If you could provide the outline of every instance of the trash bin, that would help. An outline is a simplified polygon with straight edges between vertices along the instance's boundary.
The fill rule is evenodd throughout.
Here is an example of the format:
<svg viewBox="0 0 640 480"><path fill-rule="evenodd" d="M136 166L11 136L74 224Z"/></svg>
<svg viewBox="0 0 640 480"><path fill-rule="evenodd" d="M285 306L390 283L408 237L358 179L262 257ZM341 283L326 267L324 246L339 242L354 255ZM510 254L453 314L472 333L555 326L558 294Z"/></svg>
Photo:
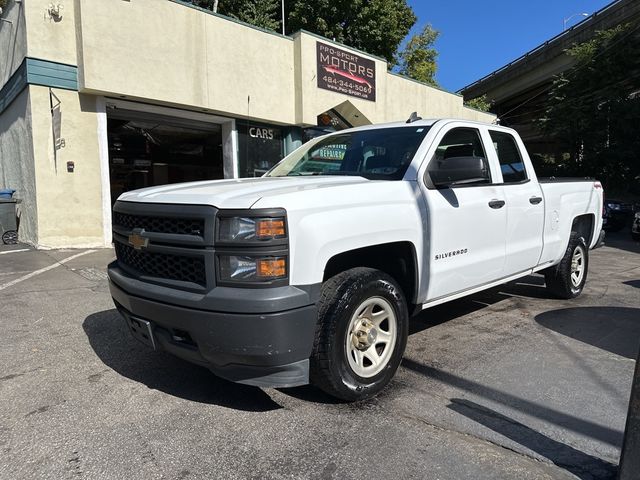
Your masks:
<svg viewBox="0 0 640 480"><path fill-rule="evenodd" d="M16 208L18 200L10 198L4 198L0 196L0 231L2 242L5 244L16 244L18 240Z"/></svg>

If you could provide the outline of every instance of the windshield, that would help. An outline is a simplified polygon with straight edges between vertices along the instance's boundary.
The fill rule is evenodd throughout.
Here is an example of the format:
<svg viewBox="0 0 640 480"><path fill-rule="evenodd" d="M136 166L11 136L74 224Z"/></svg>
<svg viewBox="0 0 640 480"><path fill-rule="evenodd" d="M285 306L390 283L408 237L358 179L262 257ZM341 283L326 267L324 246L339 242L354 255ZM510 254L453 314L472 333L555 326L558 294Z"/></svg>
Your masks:
<svg viewBox="0 0 640 480"><path fill-rule="evenodd" d="M322 137L307 144L287 157L271 169L265 176L271 177L315 175L354 175L372 179L398 180L402 179L418 148L429 129L429 126L397 127L362 130Z"/></svg>

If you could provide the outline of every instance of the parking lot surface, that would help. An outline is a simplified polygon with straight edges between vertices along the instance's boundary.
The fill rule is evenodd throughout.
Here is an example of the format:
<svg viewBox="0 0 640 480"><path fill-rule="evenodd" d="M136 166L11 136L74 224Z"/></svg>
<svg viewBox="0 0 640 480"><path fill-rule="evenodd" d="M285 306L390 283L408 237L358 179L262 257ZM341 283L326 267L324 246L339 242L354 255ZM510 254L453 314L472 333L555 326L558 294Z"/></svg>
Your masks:
<svg viewBox="0 0 640 480"><path fill-rule="evenodd" d="M535 276L421 312L413 321L405 359L390 387L374 400L353 404L338 402L311 387L266 390L225 382L204 369L143 346L132 339L109 297L105 266L114 257L111 250L36 251L20 246L0 247L0 478L183 479L193 478L318 479L400 478L441 479L602 479L615 477L640 333L640 245L621 234L611 236L607 246L592 252L588 283L582 297L572 301L548 299L542 277Z"/></svg>

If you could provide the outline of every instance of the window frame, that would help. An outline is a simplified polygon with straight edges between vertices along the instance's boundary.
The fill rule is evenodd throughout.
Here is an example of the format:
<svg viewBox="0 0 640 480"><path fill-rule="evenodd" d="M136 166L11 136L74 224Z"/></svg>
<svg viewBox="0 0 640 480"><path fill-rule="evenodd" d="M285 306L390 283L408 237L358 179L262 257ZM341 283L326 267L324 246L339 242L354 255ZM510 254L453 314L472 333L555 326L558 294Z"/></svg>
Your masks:
<svg viewBox="0 0 640 480"><path fill-rule="evenodd" d="M426 167L423 176L423 181L428 190L440 190L452 188L467 188L495 186L495 173L491 164L492 163L489 157L485 138L482 131L479 127L467 125L454 125L449 128L443 129L436 138L435 147L431 156L426 163ZM437 151L445 137L455 130L472 130L477 136L484 153L483 159L487 168L489 175L489 181L485 183L476 183L453 185L437 187L433 184L429 171L429 167L436 157Z"/></svg>
<svg viewBox="0 0 640 480"><path fill-rule="evenodd" d="M500 171L502 185L520 185L525 184L531 181L531 179L526 162L516 138L512 133L506 131L489 128L487 130L491 142L491 146L496 157ZM507 135L512 141L521 163L523 167L524 179L516 181L506 181L502 169L503 163L500 162L500 154L494 143L493 134ZM512 165L506 163L503 165Z"/></svg>

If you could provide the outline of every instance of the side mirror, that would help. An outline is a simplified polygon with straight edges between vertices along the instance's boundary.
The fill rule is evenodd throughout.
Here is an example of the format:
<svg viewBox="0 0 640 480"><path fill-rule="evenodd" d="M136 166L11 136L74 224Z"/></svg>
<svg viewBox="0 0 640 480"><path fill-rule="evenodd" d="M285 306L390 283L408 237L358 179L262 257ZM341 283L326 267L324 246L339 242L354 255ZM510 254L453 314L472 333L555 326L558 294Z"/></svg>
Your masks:
<svg viewBox="0 0 640 480"><path fill-rule="evenodd" d="M489 174L483 157L465 156L463 157L451 157L444 159L434 161L429 167L428 172L434 186L440 187L476 183L483 183L489 181Z"/></svg>

